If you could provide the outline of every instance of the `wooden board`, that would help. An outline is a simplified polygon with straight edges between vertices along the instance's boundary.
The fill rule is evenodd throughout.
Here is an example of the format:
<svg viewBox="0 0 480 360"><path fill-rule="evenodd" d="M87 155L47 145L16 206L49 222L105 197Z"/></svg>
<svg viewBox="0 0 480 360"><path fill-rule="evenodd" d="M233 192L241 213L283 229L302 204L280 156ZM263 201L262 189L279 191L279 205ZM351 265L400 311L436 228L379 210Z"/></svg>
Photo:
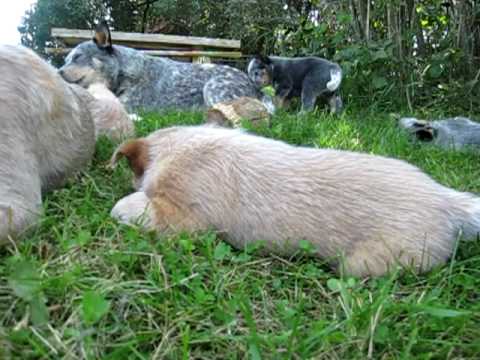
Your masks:
<svg viewBox="0 0 480 360"><path fill-rule="evenodd" d="M138 50L148 55L154 56L181 57L190 57L194 58L198 57L219 58L228 58L237 59L242 57L242 53L238 51L202 51L196 50L188 51L166 50ZM45 52L48 54L59 55L65 55L73 49L71 48L45 48Z"/></svg>
<svg viewBox="0 0 480 360"><path fill-rule="evenodd" d="M232 49L240 49L242 43L238 40L222 39L182 36L174 35L152 34L136 33L118 32L112 31L111 35L114 43L123 44L133 47L155 48L155 46L167 45L182 46L205 47ZM94 32L90 30L83 30L59 28L51 28L51 35L62 40L66 45L76 45L81 42L92 39Z"/></svg>

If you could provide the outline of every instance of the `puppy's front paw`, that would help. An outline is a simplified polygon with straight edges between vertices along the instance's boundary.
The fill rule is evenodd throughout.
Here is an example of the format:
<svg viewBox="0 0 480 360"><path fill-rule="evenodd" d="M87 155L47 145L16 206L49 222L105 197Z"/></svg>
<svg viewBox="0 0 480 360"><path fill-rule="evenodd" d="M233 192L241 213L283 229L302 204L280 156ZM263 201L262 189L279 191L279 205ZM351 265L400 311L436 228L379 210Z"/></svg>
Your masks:
<svg viewBox="0 0 480 360"><path fill-rule="evenodd" d="M121 223L132 225L137 225L146 229L152 229L153 225L153 221L151 203L149 199L144 192L140 191L123 198L117 202L111 211L111 216L116 219Z"/></svg>
<svg viewBox="0 0 480 360"><path fill-rule="evenodd" d="M128 114L129 119L134 122L141 121L143 120L143 116L142 118L140 115L133 113L129 113L131 114Z"/></svg>

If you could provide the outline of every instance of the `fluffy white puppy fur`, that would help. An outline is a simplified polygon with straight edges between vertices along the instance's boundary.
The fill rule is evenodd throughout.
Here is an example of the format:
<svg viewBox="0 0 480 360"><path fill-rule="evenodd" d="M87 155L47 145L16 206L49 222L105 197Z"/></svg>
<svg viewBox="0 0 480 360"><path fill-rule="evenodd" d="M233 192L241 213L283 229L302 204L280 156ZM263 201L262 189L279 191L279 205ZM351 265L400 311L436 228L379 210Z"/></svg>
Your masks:
<svg viewBox="0 0 480 360"><path fill-rule="evenodd" d="M15 239L17 235L36 222L41 211L42 192L61 186L68 177L84 167L92 157L95 145L95 124L113 123L118 114L111 111L115 106L110 98L106 101L104 97L96 99L87 91L79 86L65 82L56 70L32 51L23 47L5 45L0 47L0 221L0 244ZM102 126L100 131L104 131L109 126Z"/></svg>
<svg viewBox="0 0 480 360"><path fill-rule="evenodd" d="M156 131L147 137L124 143L117 150L112 159L113 164L124 155L134 172L136 192L120 200L112 210L112 216L125 223L139 223L147 228L165 232L183 230L192 231L214 229L224 234L226 241L239 248L252 241L261 240L266 241L266 250L289 256L299 250L299 240L306 239L312 243L317 256L331 260L334 266L342 264L348 273L360 276L385 274L393 265L412 265L419 271L429 270L435 264L444 263L450 256L460 233L469 239L475 237L480 229L480 199L471 194L455 191L437 183L419 169L401 160L352 152L291 146L283 142L247 134L241 131L204 126L196 127L175 127Z"/></svg>

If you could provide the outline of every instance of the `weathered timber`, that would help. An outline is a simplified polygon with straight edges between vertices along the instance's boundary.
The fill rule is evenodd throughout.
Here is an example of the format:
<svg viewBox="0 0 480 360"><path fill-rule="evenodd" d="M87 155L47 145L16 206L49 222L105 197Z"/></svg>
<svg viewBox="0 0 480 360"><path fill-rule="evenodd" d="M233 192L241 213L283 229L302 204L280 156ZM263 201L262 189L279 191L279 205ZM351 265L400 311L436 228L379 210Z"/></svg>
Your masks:
<svg viewBox="0 0 480 360"><path fill-rule="evenodd" d="M175 35L153 34L135 33L119 32L113 31L111 34L113 42L119 44L124 44L133 47L141 48L142 47L149 48L160 47L163 45L175 45L199 47L206 47L230 49L240 49L241 45L239 40L222 39L184 36ZM52 37L59 38L67 45L72 46L84 41L92 39L94 32L90 30L85 30L58 28L52 28L51 33Z"/></svg>
<svg viewBox="0 0 480 360"><path fill-rule="evenodd" d="M167 50L138 50L148 55L155 56L178 57L190 57L194 58L198 57L221 58L233 58L237 59L242 57L242 53L237 51L203 51L195 50L189 51ZM45 48L45 52L48 54L57 55L64 55L70 52L73 48Z"/></svg>

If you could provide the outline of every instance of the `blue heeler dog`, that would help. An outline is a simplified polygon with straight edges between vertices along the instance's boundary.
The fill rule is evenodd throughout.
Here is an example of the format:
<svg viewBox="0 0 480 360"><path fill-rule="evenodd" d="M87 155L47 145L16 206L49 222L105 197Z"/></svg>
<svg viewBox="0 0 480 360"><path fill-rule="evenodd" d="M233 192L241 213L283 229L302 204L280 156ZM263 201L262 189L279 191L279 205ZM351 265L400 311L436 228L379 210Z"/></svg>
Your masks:
<svg viewBox="0 0 480 360"><path fill-rule="evenodd" d="M107 23L103 22L97 26L93 41L82 42L66 56L65 65L60 68L60 73L65 80L86 87L93 83L103 82L116 95L129 111L138 110L159 110L171 108L182 109L202 108L209 107L217 103L231 100L243 96L258 98L263 97L256 87L242 71L228 66L208 64L195 64L175 61L165 58L159 58L146 55L139 51L122 46L112 45L111 35Z"/></svg>
<svg viewBox="0 0 480 360"><path fill-rule="evenodd" d="M339 65L319 57L303 57L293 58L270 56L256 56L249 62L248 69L248 74L251 80L260 88L271 84L275 90L276 98L276 105L281 107L288 100L294 97L301 97L302 107L302 111L310 111L314 109L317 99L327 100L330 106L332 112L338 113L342 110L343 104L338 92L342 79L342 71Z"/></svg>
<svg viewBox="0 0 480 360"><path fill-rule="evenodd" d="M446 149L450 149L461 150L471 148L480 149L480 123L472 121L464 117L457 117L431 121L419 120L415 118L410 118L406 117L399 120L399 126L407 130L409 134L414 135L417 140L430 143Z"/></svg>

